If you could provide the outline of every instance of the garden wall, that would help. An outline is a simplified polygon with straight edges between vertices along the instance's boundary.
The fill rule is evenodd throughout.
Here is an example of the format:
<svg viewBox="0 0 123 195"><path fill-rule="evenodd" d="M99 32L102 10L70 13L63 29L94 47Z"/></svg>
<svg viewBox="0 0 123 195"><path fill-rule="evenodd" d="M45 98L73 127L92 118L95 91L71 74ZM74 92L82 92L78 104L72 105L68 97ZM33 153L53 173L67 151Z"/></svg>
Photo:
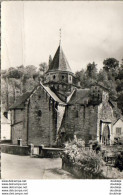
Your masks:
<svg viewBox="0 0 123 195"><path fill-rule="evenodd" d="M1 144L1 152L10 154L21 155L29 155L29 147L27 146L23 146L13 145Z"/></svg>
<svg viewBox="0 0 123 195"><path fill-rule="evenodd" d="M44 158L52 158L56 157L56 158L60 156L60 153L64 150L60 148L49 148L41 146L39 148L39 157Z"/></svg>

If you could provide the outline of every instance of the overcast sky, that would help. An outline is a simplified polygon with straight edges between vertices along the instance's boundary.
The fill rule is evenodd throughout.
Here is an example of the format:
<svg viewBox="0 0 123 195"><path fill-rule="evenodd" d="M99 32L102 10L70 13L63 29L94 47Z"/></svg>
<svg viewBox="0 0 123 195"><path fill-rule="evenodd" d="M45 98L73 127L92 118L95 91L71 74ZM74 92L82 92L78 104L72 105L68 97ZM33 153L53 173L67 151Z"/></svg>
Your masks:
<svg viewBox="0 0 123 195"><path fill-rule="evenodd" d="M87 64L94 61L98 64L98 70L102 67L103 60L110 57L114 57L120 61L123 57L123 2L121 1L110 2L102 1L97 2L97 1L71 1L55 2L57 1L50 2L46 1L44 2L38 1L16 2L3 2L2 5L2 69L8 68L12 66L14 67L22 65L34 65L38 67L41 62L48 62L49 55L51 54L53 58L59 44L59 29L62 28L62 47L64 52L73 71L74 72L83 68L86 68Z"/></svg>

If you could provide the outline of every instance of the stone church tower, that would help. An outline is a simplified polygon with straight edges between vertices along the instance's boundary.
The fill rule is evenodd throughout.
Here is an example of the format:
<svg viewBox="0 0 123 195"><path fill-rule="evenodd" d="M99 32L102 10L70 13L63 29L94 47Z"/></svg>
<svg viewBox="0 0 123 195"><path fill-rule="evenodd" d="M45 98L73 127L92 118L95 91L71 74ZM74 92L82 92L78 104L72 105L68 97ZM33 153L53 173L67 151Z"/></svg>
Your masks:
<svg viewBox="0 0 123 195"><path fill-rule="evenodd" d="M74 88L78 86L77 80L72 72L68 62L62 49L61 45L60 44L56 52L52 61L49 65L49 69L48 70L45 74L44 83L44 85L48 86L63 100L72 92Z"/></svg>

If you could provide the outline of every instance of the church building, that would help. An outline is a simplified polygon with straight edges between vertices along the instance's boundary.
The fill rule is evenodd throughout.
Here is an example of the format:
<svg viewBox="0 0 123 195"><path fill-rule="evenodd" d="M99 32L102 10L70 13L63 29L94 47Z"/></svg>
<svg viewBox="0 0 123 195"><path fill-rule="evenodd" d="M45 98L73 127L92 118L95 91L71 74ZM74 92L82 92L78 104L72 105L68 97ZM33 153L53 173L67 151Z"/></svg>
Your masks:
<svg viewBox="0 0 123 195"><path fill-rule="evenodd" d="M73 138L75 134L79 138L83 139L87 144L91 140L97 140L103 144L111 144L113 141L112 129L112 125L116 119L113 114L113 109L114 105L109 99L108 91L104 87L97 85L98 86L93 86L87 89L82 89L79 84L74 74L71 69L62 49L60 44L57 50L52 61L49 65L48 71L45 73L43 83L40 83L32 92L28 92L24 94L10 107L11 115L11 136L12 144L17 144L18 139L22 139L22 145L34 144L36 147L42 144L47 147L56 146L59 140L63 143Z"/></svg>

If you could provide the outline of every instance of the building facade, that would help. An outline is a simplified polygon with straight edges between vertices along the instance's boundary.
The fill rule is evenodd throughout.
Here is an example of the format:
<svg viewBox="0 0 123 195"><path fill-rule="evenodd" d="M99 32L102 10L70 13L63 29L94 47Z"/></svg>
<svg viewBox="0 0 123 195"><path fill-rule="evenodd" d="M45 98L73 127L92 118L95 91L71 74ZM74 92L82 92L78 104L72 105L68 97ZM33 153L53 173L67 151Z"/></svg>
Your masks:
<svg viewBox="0 0 123 195"><path fill-rule="evenodd" d="M91 140L97 140L103 144L111 144L113 141L113 135L112 125L116 119L113 114L113 103L109 100L109 96L107 90L101 86L93 86L87 89L81 89L76 78L72 72L69 65L67 61L60 44L52 61L50 62L48 71L45 74L43 83L40 83L32 92L28 92L22 95L18 101L14 103L14 105L10 107L11 113L11 135L13 144L17 144L18 139L22 139L22 144L25 145L34 144L36 147L42 144L46 146L52 146L57 145L59 139L62 143L64 142L73 139L74 135L82 139L87 143Z"/></svg>

